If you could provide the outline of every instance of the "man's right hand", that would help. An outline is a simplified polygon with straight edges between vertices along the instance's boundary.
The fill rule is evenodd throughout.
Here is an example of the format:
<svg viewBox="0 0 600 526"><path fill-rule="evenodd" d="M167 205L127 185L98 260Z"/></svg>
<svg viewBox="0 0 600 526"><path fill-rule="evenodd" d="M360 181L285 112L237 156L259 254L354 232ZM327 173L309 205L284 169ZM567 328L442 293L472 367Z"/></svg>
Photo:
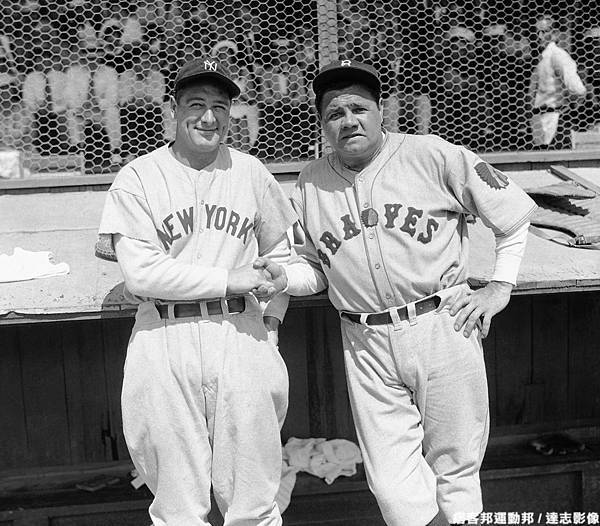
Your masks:
<svg viewBox="0 0 600 526"><path fill-rule="evenodd" d="M269 283L256 288L253 292L259 297L265 298L269 298L282 291L287 287L287 276L284 267L267 258L260 257L255 260L253 266L257 269L261 269L268 279Z"/></svg>
<svg viewBox="0 0 600 526"><path fill-rule="evenodd" d="M258 289L262 289L267 290L273 287L272 283L267 272L264 271L262 266L257 267L255 264L249 264L229 271L228 274L228 280L226 293L229 295L241 294L245 294Z"/></svg>

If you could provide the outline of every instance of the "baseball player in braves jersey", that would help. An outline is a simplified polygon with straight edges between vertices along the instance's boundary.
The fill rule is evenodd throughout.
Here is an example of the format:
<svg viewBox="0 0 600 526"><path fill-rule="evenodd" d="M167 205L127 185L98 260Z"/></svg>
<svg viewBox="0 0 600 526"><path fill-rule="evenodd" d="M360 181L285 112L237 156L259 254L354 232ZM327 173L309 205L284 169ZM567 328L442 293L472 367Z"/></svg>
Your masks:
<svg viewBox="0 0 600 526"><path fill-rule="evenodd" d="M311 294L327 288L331 303L339 310L348 387L358 438L363 454L367 478L388 526L401 526L456 523L475 518L482 510L479 471L488 439L488 396L481 340L488 332L491 318L507 305L524 249L529 217L535 207L533 201L503 174L466 149L436 137L389 133L382 129L379 75L368 65L345 60L325 66L313 82L322 129L334 152L310 163L301 173L291 199L300 219L296 253L288 265L281 266L262 258L255 265L266 266L278 287L293 295ZM497 263L491 283L473 292L467 284L468 236L466 215L476 214L496 234Z"/></svg>
<svg viewBox="0 0 600 526"><path fill-rule="evenodd" d="M118 261L124 274L127 297L139 304L125 363L122 400L124 434L134 465L155 496L149 510L154 526L183 526L208 525L211 485L226 526L280 526L281 516L274 499L279 486L282 461L280 431L287 409L288 379L286 368L276 346L276 329L287 307L286 296L277 296L266 304L250 293L260 286L269 288L265 271L253 268L253 260L262 255L284 262L290 254L286 231L296 219L285 193L260 161L223 145L232 100L240 91L224 68L213 59L196 59L185 64L177 75L171 105L177 125L175 141L131 162L120 171L109 191L100 226L100 234L112 234Z"/></svg>

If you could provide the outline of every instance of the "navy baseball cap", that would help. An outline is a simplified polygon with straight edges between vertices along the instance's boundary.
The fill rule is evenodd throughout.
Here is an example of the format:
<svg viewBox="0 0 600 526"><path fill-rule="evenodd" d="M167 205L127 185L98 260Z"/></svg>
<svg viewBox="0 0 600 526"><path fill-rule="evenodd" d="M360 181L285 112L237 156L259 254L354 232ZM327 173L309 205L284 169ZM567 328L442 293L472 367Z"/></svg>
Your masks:
<svg viewBox="0 0 600 526"><path fill-rule="evenodd" d="M231 75L224 65L214 58L210 57L193 59L187 62L181 67L176 76L174 83L174 89L175 93L191 81L202 79L212 80L223 86L227 91L232 99L240 96L240 89L236 83L232 80Z"/></svg>
<svg viewBox="0 0 600 526"><path fill-rule="evenodd" d="M313 80L313 90L317 98L320 99L323 91L329 86L335 83L346 81L356 81L357 84L367 85L376 90L377 94L381 92L381 83L377 70L371 65L348 59L333 62L324 66Z"/></svg>

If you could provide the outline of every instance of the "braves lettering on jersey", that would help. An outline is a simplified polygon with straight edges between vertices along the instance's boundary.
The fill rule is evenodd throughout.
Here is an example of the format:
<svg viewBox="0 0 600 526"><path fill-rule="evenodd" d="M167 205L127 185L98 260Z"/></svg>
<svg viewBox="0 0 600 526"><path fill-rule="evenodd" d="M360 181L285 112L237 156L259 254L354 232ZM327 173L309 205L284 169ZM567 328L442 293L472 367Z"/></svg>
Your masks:
<svg viewBox="0 0 600 526"><path fill-rule="evenodd" d="M333 154L311 163L300 176L292 201L303 223L308 242L313 244L329 284L329 295L336 309L358 312L373 312L414 301L466 280L468 253L467 213L476 215L498 235L507 235L526 221L535 208L534 202L505 175L465 148L451 144L435 136L418 136L387 133L383 148L375 160L357 175L347 173ZM360 274L348 269L365 269Z"/></svg>

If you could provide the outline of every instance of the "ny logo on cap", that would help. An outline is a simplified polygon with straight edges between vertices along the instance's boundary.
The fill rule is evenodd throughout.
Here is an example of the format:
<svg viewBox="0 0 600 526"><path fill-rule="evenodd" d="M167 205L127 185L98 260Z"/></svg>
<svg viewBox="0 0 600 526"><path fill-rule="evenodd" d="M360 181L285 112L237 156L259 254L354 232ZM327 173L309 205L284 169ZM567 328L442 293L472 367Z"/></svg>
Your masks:
<svg viewBox="0 0 600 526"><path fill-rule="evenodd" d="M216 61L212 61L206 60L204 62L204 66L205 70L216 71L217 69L217 65Z"/></svg>
<svg viewBox="0 0 600 526"><path fill-rule="evenodd" d="M342 60L341 62L341 66L350 66L351 64L351 60Z"/></svg>

